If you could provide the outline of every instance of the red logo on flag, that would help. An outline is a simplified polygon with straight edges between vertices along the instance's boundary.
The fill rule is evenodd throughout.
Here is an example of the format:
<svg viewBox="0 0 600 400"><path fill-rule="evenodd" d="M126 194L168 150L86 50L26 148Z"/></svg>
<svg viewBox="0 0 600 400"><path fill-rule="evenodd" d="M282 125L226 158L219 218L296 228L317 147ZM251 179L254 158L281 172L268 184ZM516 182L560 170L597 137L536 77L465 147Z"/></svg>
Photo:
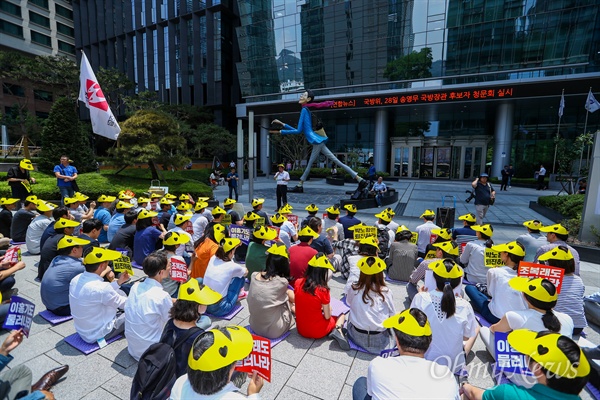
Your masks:
<svg viewBox="0 0 600 400"><path fill-rule="evenodd" d="M86 81L86 96L88 100L89 105L100 109L104 111L108 111L108 104L100 87L98 83L88 79Z"/></svg>

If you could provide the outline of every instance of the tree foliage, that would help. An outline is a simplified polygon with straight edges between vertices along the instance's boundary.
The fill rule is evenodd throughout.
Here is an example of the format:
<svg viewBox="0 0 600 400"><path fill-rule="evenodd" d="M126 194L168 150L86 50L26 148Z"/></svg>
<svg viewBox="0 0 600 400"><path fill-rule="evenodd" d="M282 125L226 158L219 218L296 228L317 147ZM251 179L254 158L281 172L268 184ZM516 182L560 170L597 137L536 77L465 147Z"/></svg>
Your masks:
<svg viewBox="0 0 600 400"><path fill-rule="evenodd" d="M431 48L427 47L423 47L419 52L413 51L407 55L401 56L395 60L389 62L386 66L383 76L391 81L410 80L428 78L432 76L431 71L433 57Z"/></svg>
<svg viewBox="0 0 600 400"><path fill-rule="evenodd" d="M52 171L53 167L58 164L61 156L66 155L73 161L79 172L94 171L96 167L90 144L89 137L82 128L74 104L74 100L66 97L59 97L54 103L42 131L42 151L40 155L40 161L39 165L41 170Z"/></svg>
<svg viewBox="0 0 600 400"><path fill-rule="evenodd" d="M293 161L300 160L306 160L311 150L311 146L305 138L304 135L291 135L271 134L270 139L284 159Z"/></svg>
<svg viewBox="0 0 600 400"><path fill-rule="evenodd" d="M190 150L200 158L211 158L214 156L221 157L232 151L236 148L236 137L224 128L210 122L209 124L201 124L189 132L189 140L192 146Z"/></svg>
<svg viewBox="0 0 600 400"><path fill-rule="evenodd" d="M125 100L127 93L135 88L135 83L128 78L126 74L114 68L107 68L99 67L96 76L108 103L112 110L116 113L125 104Z"/></svg>

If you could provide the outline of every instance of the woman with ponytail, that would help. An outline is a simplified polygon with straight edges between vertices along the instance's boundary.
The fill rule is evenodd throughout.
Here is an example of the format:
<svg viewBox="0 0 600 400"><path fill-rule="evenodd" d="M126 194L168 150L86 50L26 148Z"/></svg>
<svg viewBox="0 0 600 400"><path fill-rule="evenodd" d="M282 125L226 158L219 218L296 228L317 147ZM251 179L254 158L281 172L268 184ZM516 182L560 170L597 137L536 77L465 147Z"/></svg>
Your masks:
<svg viewBox="0 0 600 400"><path fill-rule="evenodd" d="M411 308L417 308L426 314L432 330L432 342L428 350L425 354L426 359L446 366L456 374L462 370L465 364L465 354L469 353L477 336L479 326L475 319L473 310L468 302L462 298L455 295L454 289L460 285L464 271L451 259L445 258L429 265L436 283L436 291L422 291L417 294L412 301Z"/></svg>

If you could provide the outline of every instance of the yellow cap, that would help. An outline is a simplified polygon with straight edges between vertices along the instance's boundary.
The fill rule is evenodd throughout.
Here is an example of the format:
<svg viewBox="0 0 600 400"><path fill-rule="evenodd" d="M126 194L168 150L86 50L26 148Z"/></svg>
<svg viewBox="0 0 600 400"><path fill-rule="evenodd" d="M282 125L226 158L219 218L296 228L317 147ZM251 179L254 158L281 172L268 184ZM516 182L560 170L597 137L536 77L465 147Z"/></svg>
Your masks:
<svg viewBox="0 0 600 400"><path fill-rule="evenodd" d="M439 248L446 253L454 256L458 256L459 254L459 250L458 246L455 242L451 241L445 241L447 242L435 243L434 242L433 246Z"/></svg>
<svg viewBox="0 0 600 400"><path fill-rule="evenodd" d="M286 204L279 209L279 213L282 214L291 214L293 209L289 204Z"/></svg>
<svg viewBox="0 0 600 400"><path fill-rule="evenodd" d="M327 214L328 213L334 215L339 215L340 213L340 211L338 207L335 206L331 206L326 209Z"/></svg>
<svg viewBox="0 0 600 400"><path fill-rule="evenodd" d="M313 238L314 239L318 238L319 236L313 229L308 226L307 225L298 232L298 236L308 236Z"/></svg>
<svg viewBox="0 0 600 400"><path fill-rule="evenodd" d="M276 255L282 256L289 259L289 256L286 245L282 243L274 243L267 249L267 253L271 254Z"/></svg>
<svg viewBox="0 0 600 400"><path fill-rule="evenodd" d="M150 196L151 199L158 199L162 197L163 197L163 196L157 193L151 193Z"/></svg>
<svg viewBox="0 0 600 400"><path fill-rule="evenodd" d="M217 205L212 210L211 214L214 216L222 214L227 214L227 212L223 209Z"/></svg>
<svg viewBox="0 0 600 400"><path fill-rule="evenodd" d="M226 198L223 203L225 207L226 206L227 206L235 204L237 201L233 199L229 198Z"/></svg>
<svg viewBox="0 0 600 400"><path fill-rule="evenodd" d="M383 260L378 257L368 256L370 257L364 257L359 260L358 265L359 270L363 273L367 275L373 275L377 274L386 270L386 266Z"/></svg>
<svg viewBox="0 0 600 400"><path fill-rule="evenodd" d="M170 205L174 204L174 201L166 198L167 197L163 197L160 201L159 204L162 205Z"/></svg>
<svg viewBox="0 0 600 400"><path fill-rule="evenodd" d="M209 305L217 303L222 299L222 295L205 285L203 285L201 289L198 279L192 278L180 285L178 295L178 300L184 300L194 302L201 305Z"/></svg>
<svg viewBox="0 0 600 400"><path fill-rule="evenodd" d="M420 218L423 218L427 216L435 216L435 212L434 211L430 209L426 209L421 215Z"/></svg>
<svg viewBox="0 0 600 400"><path fill-rule="evenodd" d="M397 233L405 231L409 231L410 233L410 229L404 225L401 225L397 228L396 233Z"/></svg>
<svg viewBox="0 0 600 400"><path fill-rule="evenodd" d="M168 193L164 195L164 199L165 198L169 200L176 200L177 198L178 197L170 193Z"/></svg>
<svg viewBox="0 0 600 400"><path fill-rule="evenodd" d="M273 229L269 228L265 226L261 226L261 227L257 229L253 232L253 236L259 239L266 240L272 240L276 238L277 236L277 231Z"/></svg>
<svg viewBox="0 0 600 400"><path fill-rule="evenodd" d="M87 245L87 244L91 243L89 240L81 239L77 237L66 235L61 238L57 244L57 249L59 250L70 247Z"/></svg>
<svg viewBox="0 0 600 400"><path fill-rule="evenodd" d="M270 218L271 221L276 224L281 224L286 221L287 221L287 216L286 218L283 214L277 213L273 215Z"/></svg>
<svg viewBox="0 0 600 400"><path fill-rule="evenodd" d="M377 214L375 214L375 218L376 217L382 220L382 221L389 222L392 220L392 215L386 211L384 210Z"/></svg>
<svg viewBox="0 0 600 400"><path fill-rule="evenodd" d="M459 216L459 220L470 222L476 222L476 216L472 213L469 213Z"/></svg>
<svg viewBox="0 0 600 400"><path fill-rule="evenodd" d="M149 203L151 201L150 198L143 197L139 197L137 200L138 205L141 204L145 203Z"/></svg>
<svg viewBox="0 0 600 400"><path fill-rule="evenodd" d="M347 204L343 206L344 209L348 211L353 213L357 213L358 211L355 204Z"/></svg>
<svg viewBox="0 0 600 400"><path fill-rule="evenodd" d="M89 264L95 264L108 261L113 261L123 257L122 253L117 251L107 249L99 247L94 247L92 251L87 254L84 259L84 264L88 265Z"/></svg>
<svg viewBox="0 0 600 400"><path fill-rule="evenodd" d="M187 194L182 194L179 196L179 200L182 201L188 201L190 200L190 196Z"/></svg>
<svg viewBox="0 0 600 400"><path fill-rule="evenodd" d="M569 249L564 250L559 247L555 247L549 251L539 256L538 261L555 260L559 260L566 261L573 260L574 257Z"/></svg>
<svg viewBox="0 0 600 400"><path fill-rule="evenodd" d="M310 204L304 208L304 209L310 213L314 213L318 212L319 208L314 204Z"/></svg>
<svg viewBox="0 0 600 400"><path fill-rule="evenodd" d="M75 196L78 200L79 201L83 202L89 199L89 196L86 195L80 192L75 192Z"/></svg>
<svg viewBox="0 0 600 400"><path fill-rule="evenodd" d="M178 226L190 220L191 219L191 215L187 214L176 214L174 218L174 223L177 227Z"/></svg>
<svg viewBox="0 0 600 400"><path fill-rule="evenodd" d="M217 224L213 226L213 231L216 242L216 243L220 245L220 244L226 237L226 227L220 224Z"/></svg>
<svg viewBox="0 0 600 400"><path fill-rule="evenodd" d="M208 207L208 203L204 201L199 201L195 203L194 209L195 211L199 211L207 207Z"/></svg>
<svg viewBox="0 0 600 400"><path fill-rule="evenodd" d="M260 216L252 211L250 211L245 214L243 219L246 221L255 221L259 219L260 217Z"/></svg>
<svg viewBox="0 0 600 400"><path fill-rule="evenodd" d="M540 278L514 277L509 282L509 286L518 291L522 292L539 301L546 303L557 301L558 297L554 284L550 281L546 279ZM542 282L545 280L551 284L551 294L547 289L543 287Z"/></svg>
<svg viewBox="0 0 600 400"><path fill-rule="evenodd" d="M159 215L157 214L159 213L143 209L138 214L137 218L138 220L140 219L153 218Z"/></svg>
<svg viewBox="0 0 600 400"><path fill-rule="evenodd" d="M349 231L353 231L358 228L360 228L366 226L362 221L361 223L354 225L348 228Z"/></svg>
<svg viewBox="0 0 600 400"><path fill-rule="evenodd" d="M208 197L198 197L197 200L199 202L209 202L207 201L211 199Z"/></svg>
<svg viewBox="0 0 600 400"><path fill-rule="evenodd" d="M567 229L560 224L557 224L549 226L543 227L539 229L541 232L554 233L562 235L568 235L569 233Z"/></svg>
<svg viewBox="0 0 600 400"><path fill-rule="evenodd" d="M471 229L482 233L489 237L492 237L493 235L493 229L491 225L490 224L486 224L484 225L475 225L471 226Z"/></svg>
<svg viewBox="0 0 600 400"><path fill-rule="evenodd" d="M255 208L261 204L263 204L265 200L264 198L256 198L252 200L251 204L253 208Z"/></svg>
<svg viewBox="0 0 600 400"><path fill-rule="evenodd" d="M78 203L80 200L76 197L65 197L63 200L64 205L70 205L76 203Z"/></svg>
<svg viewBox="0 0 600 400"><path fill-rule="evenodd" d="M534 231L538 231L544 226L542 222L538 220L528 220L523 223L523 227L524 226Z"/></svg>
<svg viewBox="0 0 600 400"><path fill-rule="evenodd" d="M441 238L445 240L451 240L452 238L452 234L450 230L445 228L442 228L438 229L433 229L432 228L431 233L436 235Z"/></svg>
<svg viewBox="0 0 600 400"><path fill-rule="evenodd" d="M19 164L20 168L24 169L25 170L34 170L34 168L31 161L28 159L22 159Z"/></svg>
<svg viewBox="0 0 600 400"><path fill-rule="evenodd" d="M129 195L123 190L121 190L118 194L118 199L121 200L130 200L134 197Z"/></svg>
<svg viewBox="0 0 600 400"><path fill-rule="evenodd" d="M308 265L317 268L324 268L329 269L335 272L335 268L334 267L329 260L327 256L322 253L319 253L315 255L308 261Z"/></svg>
<svg viewBox="0 0 600 400"><path fill-rule="evenodd" d="M38 200L37 196L33 195L31 195L26 197L26 201L33 203L36 203Z"/></svg>
<svg viewBox="0 0 600 400"><path fill-rule="evenodd" d="M37 209L39 212L43 213L54 210L56 207L50 203L48 203L42 200L38 200L36 203Z"/></svg>
<svg viewBox="0 0 600 400"><path fill-rule="evenodd" d="M78 222L63 218L61 218L55 222L53 227L55 228L53 229L61 229L75 227L79 226L81 224Z"/></svg>
<svg viewBox="0 0 600 400"><path fill-rule="evenodd" d="M0 205L8 205L17 203L20 199L16 198L7 198L4 197L0 198Z"/></svg>
<svg viewBox="0 0 600 400"><path fill-rule="evenodd" d="M116 200L116 197L114 196L100 195L97 201L100 203L111 203Z"/></svg>
<svg viewBox="0 0 600 400"><path fill-rule="evenodd" d="M425 325L421 326L413 315L410 313L411 309L406 309L400 313L388 318L383 321L383 328L392 328L411 336L419 337L424 336L431 336L432 333L429 321L426 321Z"/></svg>
<svg viewBox="0 0 600 400"><path fill-rule="evenodd" d="M225 334L219 329L213 329L201 334L201 336L212 334L214 342L207 350L203 352L197 360L194 357L194 350L190 351L188 359L188 365L191 369L200 371L209 372L217 370L232 364L247 357L251 352L254 345L254 341L250 332L245 328L238 326L228 326L224 328Z"/></svg>
<svg viewBox="0 0 600 400"><path fill-rule="evenodd" d="M388 207L383 211L389 212L388 213L393 217L395 216L395 212L392 208Z"/></svg>
<svg viewBox="0 0 600 400"><path fill-rule="evenodd" d="M443 260L439 260L430 264L428 266L434 273L442 278L447 279L454 279L462 277L464 273L463 269L456 264L455 262L448 258ZM452 265L451 270L450 268L449 272L445 264L445 263L450 262Z"/></svg>
<svg viewBox="0 0 600 400"><path fill-rule="evenodd" d="M169 232L165 235L163 240L163 244L168 246L181 245L188 243L190 240L189 236L187 235L172 231L170 232Z"/></svg>
<svg viewBox="0 0 600 400"><path fill-rule="evenodd" d="M374 247L378 249L376 250L380 250L376 238L372 237L368 237L360 240L359 243L362 245L369 245Z"/></svg>
<svg viewBox="0 0 600 400"><path fill-rule="evenodd" d="M187 211L191 209L192 207L193 206L189 203L180 202L176 207L177 210L180 211Z"/></svg>
<svg viewBox="0 0 600 400"><path fill-rule="evenodd" d="M513 241L508 243L495 245L491 247L491 249L497 252L505 252L516 255L516 256L523 257L525 256L525 251L523 247L515 241Z"/></svg>
<svg viewBox="0 0 600 400"><path fill-rule="evenodd" d="M241 244L241 240L237 238L226 238L223 242L222 244L223 250L227 253L239 246Z"/></svg>
<svg viewBox="0 0 600 400"><path fill-rule="evenodd" d="M572 363L558 345L559 339L563 341L572 339L554 332L548 333L535 332L527 329L519 329L509 333L507 338L510 345L517 351L528 356L551 373L560 377L570 379L585 377L589 375L591 370L589 362L583 352L579 348L579 353L578 362ZM574 347L577 343L573 342Z"/></svg>
<svg viewBox="0 0 600 400"><path fill-rule="evenodd" d="M115 208L120 210L121 209L129 209L134 207L131 203L120 200L116 205L116 207Z"/></svg>

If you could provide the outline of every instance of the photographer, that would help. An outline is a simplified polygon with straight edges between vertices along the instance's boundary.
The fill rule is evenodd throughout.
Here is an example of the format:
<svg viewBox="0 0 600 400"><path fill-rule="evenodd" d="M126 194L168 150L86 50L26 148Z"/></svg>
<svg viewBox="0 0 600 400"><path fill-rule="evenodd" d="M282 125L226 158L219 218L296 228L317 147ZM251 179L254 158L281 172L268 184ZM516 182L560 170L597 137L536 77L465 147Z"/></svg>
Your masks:
<svg viewBox="0 0 600 400"><path fill-rule="evenodd" d="M479 177L472 182L472 186L474 190L475 203L476 209L476 219L477 225L481 225L485 216L490 205L494 204L496 192L488 181L488 173L481 173Z"/></svg>
<svg viewBox="0 0 600 400"><path fill-rule="evenodd" d="M384 193L387 192L387 188L385 184L383 182L383 177L379 176L377 181L373 186L370 192L375 195L375 199L377 203L378 207L381 207L382 203L381 199Z"/></svg>

